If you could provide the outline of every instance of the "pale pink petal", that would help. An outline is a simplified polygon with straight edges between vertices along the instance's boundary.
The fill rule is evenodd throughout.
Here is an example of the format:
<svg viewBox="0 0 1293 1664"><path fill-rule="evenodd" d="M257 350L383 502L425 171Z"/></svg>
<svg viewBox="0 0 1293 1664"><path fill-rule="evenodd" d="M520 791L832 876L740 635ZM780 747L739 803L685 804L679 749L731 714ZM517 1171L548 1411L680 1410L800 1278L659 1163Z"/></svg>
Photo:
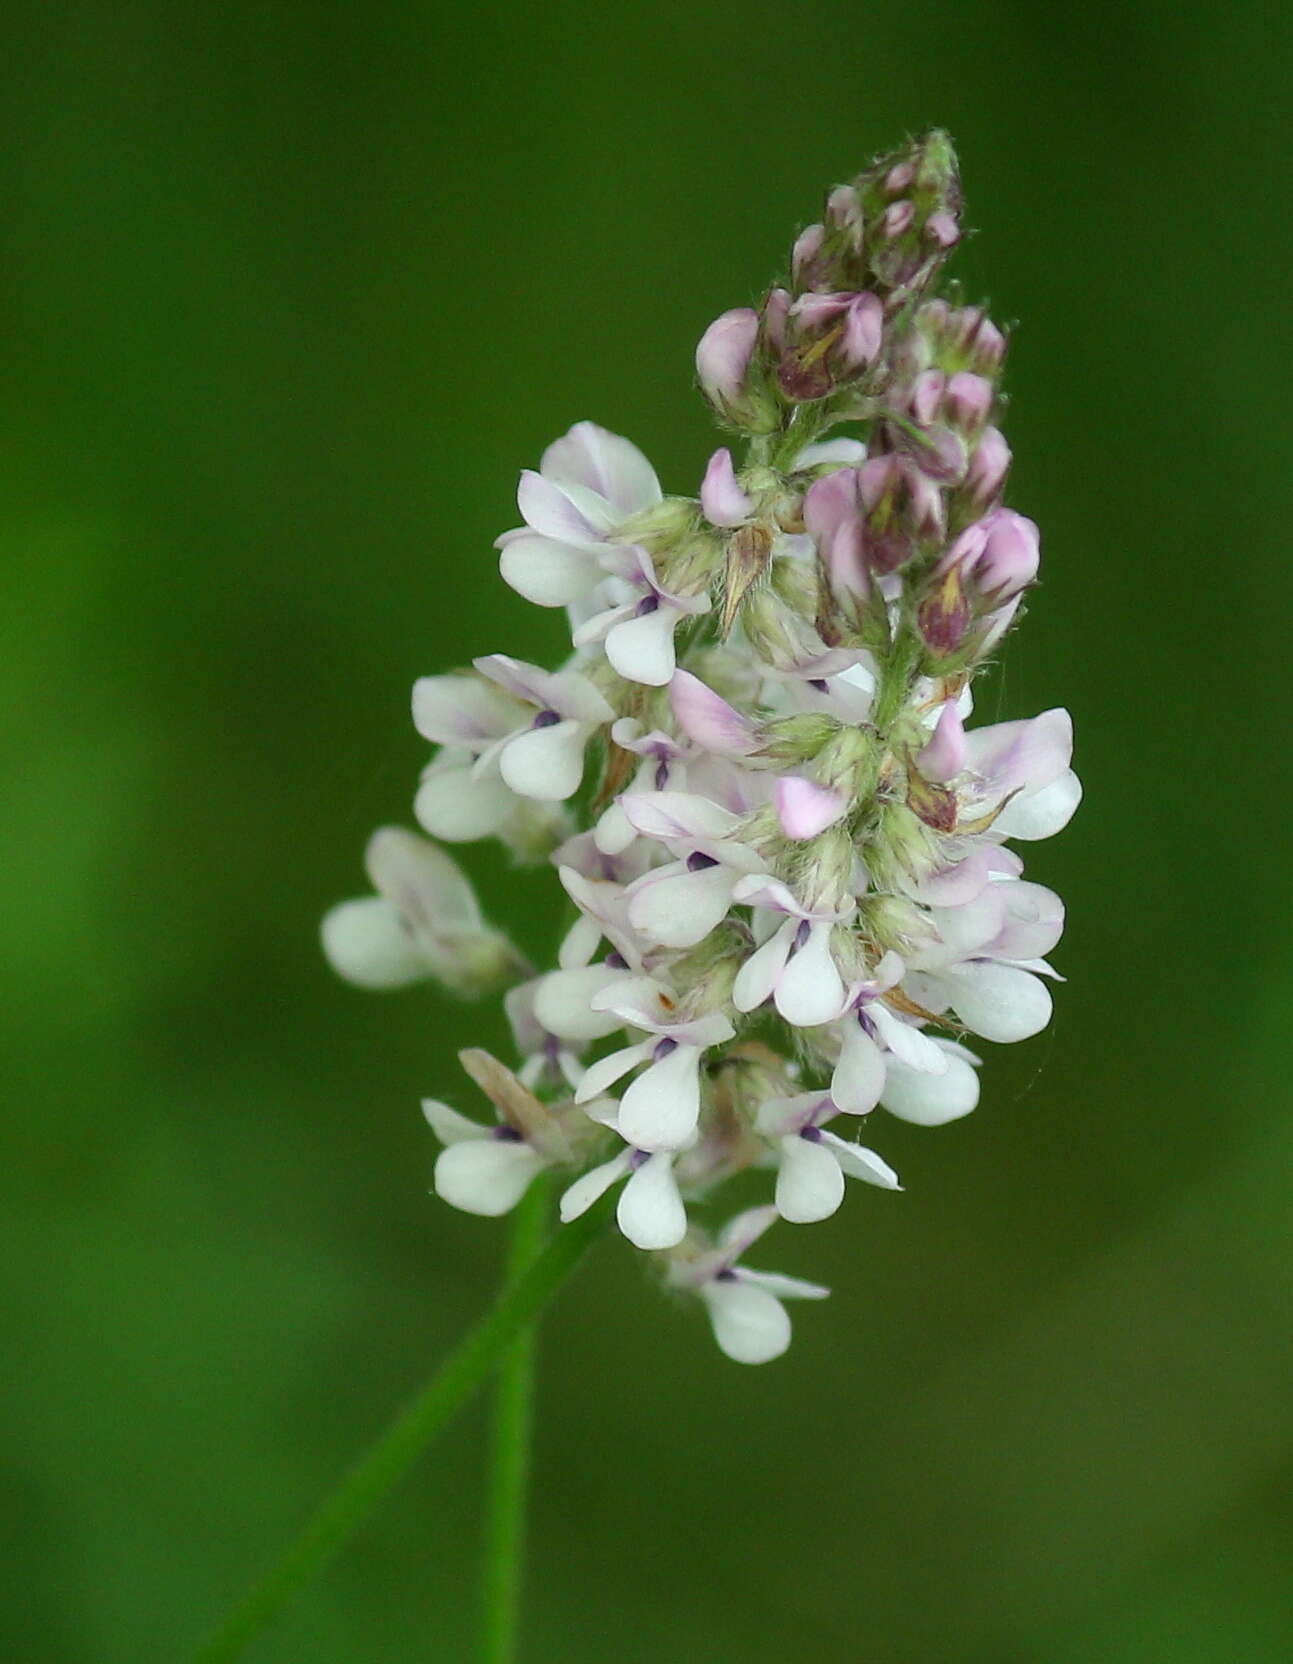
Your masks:
<svg viewBox="0 0 1293 1664"><path fill-rule="evenodd" d="M566 435L547 446L540 465L543 476L563 484L575 484L598 493L623 519L660 501L661 491L654 469L640 450L630 441L586 420L575 424Z"/></svg>
<svg viewBox="0 0 1293 1664"><path fill-rule="evenodd" d="M848 801L842 794L797 776L784 776L777 779L774 789L774 805L783 831L788 838L795 840L811 839L839 820L848 809Z"/></svg>
<svg viewBox="0 0 1293 1664"><path fill-rule="evenodd" d="M750 519L753 512L753 504L737 482L730 451L720 447L710 458L701 487L700 500L705 517L713 525L727 528L740 526Z"/></svg>
<svg viewBox="0 0 1293 1664"><path fill-rule="evenodd" d="M753 724L688 671L676 671L670 683L670 697L675 716L684 733L702 748L720 755L739 756L748 754L756 748L758 741Z"/></svg>

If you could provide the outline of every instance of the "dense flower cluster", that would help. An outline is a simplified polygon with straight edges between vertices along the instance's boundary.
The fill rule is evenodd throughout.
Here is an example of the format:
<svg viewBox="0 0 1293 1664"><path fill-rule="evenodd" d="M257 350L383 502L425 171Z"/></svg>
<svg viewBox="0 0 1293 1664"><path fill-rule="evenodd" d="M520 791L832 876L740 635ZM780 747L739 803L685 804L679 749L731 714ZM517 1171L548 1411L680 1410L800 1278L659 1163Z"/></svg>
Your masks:
<svg viewBox="0 0 1293 1664"><path fill-rule="evenodd" d="M786 1298L824 1296L821 1287L743 1266L743 1253L776 1218L804 1224L835 1213L849 1177L892 1191L900 1181L882 1156L844 1131L876 1110L933 1127L976 1107L979 1061L966 1036L1011 1043L1039 1032L1051 1014L1046 957L1063 929L1060 898L1026 879L1011 842L1045 838L1066 824L1079 800L1067 712L969 729L972 678L1014 622L1039 566L1037 526L1001 504L1011 454L996 424L1005 337L980 309L932 293L960 230L960 188L947 136L932 132L837 190L794 246L788 284L715 320L696 350L700 386L721 423L747 443L739 464L726 446L710 457L696 497L664 497L650 463L629 441L584 421L550 446L519 484L520 527L499 538L502 577L533 604L567 611L573 655L555 672L498 653L475 659L473 671L422 678L412 692L415 726L436 748L413 805L424 831L448 843L496 835L522 860L550 860L574 910L556 967L536 976L482 918L466 881L439 847L394 828L377 833L368 852L377 897L343 904L324 921L325 950L341 974L375 987L432 975L465 993L503 986L520 1060L514 1072L479 1050L461 1055L497 1114L488 1127L433 1101L424 1110L443 1147L434 1175L442 1198L476 1214L503 1214L545 1167L565 1172L561 1219L574 1218L615 1185L623 1235L662 1261L668 1283L698 1295L728 1356L759 1363L789 1344ZM772 1170L772 1204L741 1213L713 1236L688 1214L748 1167Z"/></svg>

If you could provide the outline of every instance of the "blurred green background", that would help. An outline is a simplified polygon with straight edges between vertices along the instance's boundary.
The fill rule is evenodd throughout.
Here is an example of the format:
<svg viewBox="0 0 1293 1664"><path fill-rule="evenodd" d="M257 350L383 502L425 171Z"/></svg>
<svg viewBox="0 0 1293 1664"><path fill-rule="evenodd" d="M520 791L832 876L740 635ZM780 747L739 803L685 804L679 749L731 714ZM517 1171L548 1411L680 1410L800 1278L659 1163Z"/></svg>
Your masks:
<svg viewBox="0 0 1293 1664"><path fill-rule="evenodd" d="M717 311L753 299L828 184L932 121L959 139L975 238L955 269L1019 327L1009 369L1015 504L1042 522L1046 573L993 703L1005 717L1068 703L1089 796L1072 828L1028 861L1071 905L1054 1029L990 1057L981 1112L947 1129L874 1128L908 1185L901 1198L856 1189L830 1224L776 1230L757 1261L831 1282L832 1302L800 1311L789 1357L758 1372L722 1360L697 1315L662 1301L623 1244L606 1245L546 1326L526 1661L846 1660L846 1664L1273 1664L1293 1656L1293 1121L1290 1117L1286 666L1290 620L1288 11L1276 7L722 3L421 5L100 3L6 7L0 30L0 499L4 1204L4 1659L21 1664L150 1664L191 1645L491 1295L505 1233L427 1196L434 1147L416 1105L429 1092L475 1107L452 1056L460 1043L505 1044L500 1019L422 991L376 999L333 981L315 949L321 910L359 890L368 829L408 815L423 748L406 718L412 678L494 649L551 660L562 627L500 584L490 540L514 521L514 476L570 421L590 416L640 442L670 489L692 491L715 438L690 384L692 345ZM355 1664L465 1659L472 1627L483 1422L477 1406L251 1656ZM489 906L542 955L557 924L556 885L469 850Z"/></svg>

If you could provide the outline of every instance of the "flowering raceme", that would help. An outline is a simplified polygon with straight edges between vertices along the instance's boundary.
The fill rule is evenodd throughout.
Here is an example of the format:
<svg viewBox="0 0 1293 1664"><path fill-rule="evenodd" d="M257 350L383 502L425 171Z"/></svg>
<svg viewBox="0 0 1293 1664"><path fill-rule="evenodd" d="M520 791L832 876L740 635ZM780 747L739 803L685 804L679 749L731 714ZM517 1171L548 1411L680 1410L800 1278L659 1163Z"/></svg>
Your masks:
<svg viewBox="0 0 1293 1664"><path fill-rule="evenodd" d="M769 1360L790 1342L785 1298L821 1298L823 1287L743 1266L742 1254L778 1218L798 1225L831 1216L853 1180L895 1192L899 1177L852 1129L876 1110L925 1127L964 1117L979 1101L977 1040L1011 1043L1037 1034L1051 1018L1048 955L1063 930L1060 898L1026 879L1014 845L1059 832L1080 801L1067 712L971 728L972 680L1017 622L1040 561L1038 527L1001 502L1011 456L998 424L1005 337L981 309L934 291L960 235L961 192L950 142L934 131L829 194L822 218L795 241L787 285L716 319L696 349L700 388L731 441L711 456L693 497L665 496L647 459L628 440L581 421L520 477L520 527L498 538L502 578L534 605L566 611L573 652L554 672L493 652L464 672L423 677L412 690L415 726L436 747L413 804L423 830L448 843L496 835L520 861L550 863L574 910L554 966L537 975L483 916L448 854L410 832L379 832L368 857L378 896L340 905L324 922L324 948L339 973L369 987L433 976L464 995L504 988L518 1055L515 1070L475 1049L460 1055L495 1111L489 1126L435 1101L423 1108L442 1145L434 1185L444 1200L479 1215L505 1213L546 1168L564 1174L559 1217L569 1222L615 1186L622 1234L659 1260L666 1284L697 1297L724 1352L743 1363ZM711 1225L725 1180L749 1168L768 1169L772 1202Z"/></svg>

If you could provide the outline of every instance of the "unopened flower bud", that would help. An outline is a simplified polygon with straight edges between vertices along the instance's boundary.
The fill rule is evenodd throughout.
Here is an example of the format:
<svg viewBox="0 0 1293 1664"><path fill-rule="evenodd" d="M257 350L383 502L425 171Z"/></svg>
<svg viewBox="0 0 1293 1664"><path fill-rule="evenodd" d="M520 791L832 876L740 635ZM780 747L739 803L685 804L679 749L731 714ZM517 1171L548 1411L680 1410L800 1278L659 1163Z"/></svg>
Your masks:
<svg viewBox="0 0 1293 1664"><path fill-rule="evenodd" d="M786 322L785 338L778 369L778 381L784 396L801 402L822 398L857 376L877 358L882 342L883 308L873 293L811 293L801 295L790 307Z"/></svg>
<svg viewBox="0 0 1293 1664"><path fill-rule="evenodd" d="M507 938L484 922L471 885L451 858L434 844L400 828L387 827L374 832L366 852L366 864L377 895L340 903L322 921L322 946L329 963L345 979L363 987L386 990L433 978L454 993L473 998L506 986L525 974L526 964Z"/></svg>
<svg viewBox="0 0 1293 1664"><path fill-rule="evenodd" d="M751 308L735 308L720 315L706 330L696 348L696 369L703 393L717 414L732 425L756 433L770 432L777 424L777 410L755 356L760 330L759 315Z"/></svg>
<svg viewBox="0 0 1293 1664"><path fill-rule="evenodd" d="M940 298L922 304L915 316L912 335L920 344L925 363L950 375L963 370L993 379L1000 373L1006 350L1006 337L981 306L957 307Z"/></svg>
<svg viewBox="0 0 1293 1664"><path fill-rule="evenodd" d="M961 489L967 504L971 510L981 512L990 507L999 499L1011 461L1011 452L1000 430L994 427L987 427L983 431L975 448L970 457Z"/></svg>
<svg viewBox="0 0 1293 1664"><path fill-rule="evenodd" d="M950 565L940 574L936 574L930 588L917 607L917 622L922 639L934 658L948 657L959 648L967 633L971 619L971 606L965 590L960 563Z"/></svg>
<svg viewBox="0 0 1293 1664"><path fill-rule="evenodd" d="M995 608L1012 599L1035 580L1040 562L1039 533L1035 522L1004 507L994 511L963 533L948 555L954 554L958 546L967 545L960 562L966 567L974 588L982 601Z"/></svg>
<svg viewBox="0 0 1293 1664"><path fill-rule="evenodd" d="M959 217L962 199L954 151L947 134L934 129L903 151L880 161L857 181L862 212L867 218L866 256L869 269L879 287L892 292L892 303L927 283L960 236Z"/></svg>
<svg viewBox="0 0 1293 1664"><path fill-rule="evenodd" d="M898 569L928 540L941 538L944 528L942 496L933 480L906 457L889 454L869 458L858 471L858 491L864 518L864 542L867 567L873 573L887 573Z"/></svg>

